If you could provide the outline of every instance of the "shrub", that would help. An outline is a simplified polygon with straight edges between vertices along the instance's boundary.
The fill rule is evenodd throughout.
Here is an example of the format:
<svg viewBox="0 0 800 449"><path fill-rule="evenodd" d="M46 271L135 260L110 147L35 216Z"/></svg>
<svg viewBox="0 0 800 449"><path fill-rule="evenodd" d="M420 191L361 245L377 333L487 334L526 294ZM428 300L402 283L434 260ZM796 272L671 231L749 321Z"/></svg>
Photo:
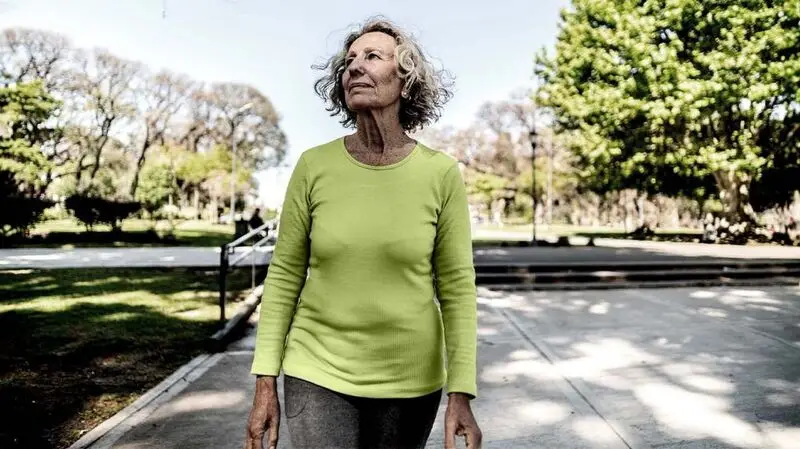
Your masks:
<svg viewBox="0 0 800 449"><path fill-rule="evenodd" d="M97 224L105 224L110 225L113 231L119 231L123 220L138 212L142 207L141 203L137 202L107 200L102 198L78 195L69 196L65 201L65 207L72 212L73 215L90 230Z"/></svg>
<svg viewBox="0 0 800 449"><path fill-rule="evenodd" d="M4 238L15 232L27 237L28 232L32 226L41 220L43 212L54 203L50 201L25 196L21 190L18 181L12 172L5 170L0 170L0 201L2 205L2 212L0 212L0 232Z"/></svg>
<svg viewBox="0 0 800 449"><path fill-rule="evenodd" d="M30 198L19 196L3 197L3 211L0 215L0 226L3 236L7 236L14 232L26 235L32 226L41 220L43 212L54 204L52 201L35 198Z"/></svg>

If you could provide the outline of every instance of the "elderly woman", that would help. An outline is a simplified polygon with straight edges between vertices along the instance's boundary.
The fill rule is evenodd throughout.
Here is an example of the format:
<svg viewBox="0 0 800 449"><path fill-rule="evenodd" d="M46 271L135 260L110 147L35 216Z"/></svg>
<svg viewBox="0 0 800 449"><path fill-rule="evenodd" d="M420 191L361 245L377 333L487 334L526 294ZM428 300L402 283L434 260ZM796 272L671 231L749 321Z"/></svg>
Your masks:
<svg viewBox="0 0 800 449"><path fill-rule="evenodd" d="M320 67L327 72L315 85L317 93L328 102L328 110L356 132L304 151L295 166L288 185L279 225L280 233L265 282L252 371L257 376L255 396L248 424L246 448L261 448L265 434L269 449L277 447L280 410L275 379L283 368L285 410L291 442L295 449L352 448L424 448L431 431L446 386L448 399L445 417L445 448L455 448L456 435L465 437L468 448L481 448L481 433L469 405L476 396L476 292L469 214L464 183L456 159L413 140L408 133L434 121L451 94L414 39L386 20L372 20L346 38L341 51Z"/></svg>

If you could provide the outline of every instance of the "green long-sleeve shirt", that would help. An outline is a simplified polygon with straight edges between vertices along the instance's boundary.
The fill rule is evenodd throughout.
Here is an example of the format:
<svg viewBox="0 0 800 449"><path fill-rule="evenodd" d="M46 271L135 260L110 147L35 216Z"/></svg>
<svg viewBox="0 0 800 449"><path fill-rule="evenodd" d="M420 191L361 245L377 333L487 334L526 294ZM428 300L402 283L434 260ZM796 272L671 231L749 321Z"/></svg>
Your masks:
<svg viewBox="0 0 800 449"><path fill-rule="evenodd" d="M264 286L252 373L277 376L282 368L284 373L348 395L380 398L421 396L446 386L448 392L464 392L476 398L476 347L477 329L476 292L469 213L464 182L455 158L418 144L406 158L389 166L372 166L361 163L346 151L343 137L305 151L296 164L288 184L279 224L279 235Z"/></svg>

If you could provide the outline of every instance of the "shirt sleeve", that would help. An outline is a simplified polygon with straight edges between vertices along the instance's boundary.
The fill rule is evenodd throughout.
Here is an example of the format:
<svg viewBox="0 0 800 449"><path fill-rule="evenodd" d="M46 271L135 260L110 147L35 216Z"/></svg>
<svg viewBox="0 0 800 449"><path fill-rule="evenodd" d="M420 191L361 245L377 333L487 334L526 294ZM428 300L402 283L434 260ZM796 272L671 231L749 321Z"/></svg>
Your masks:
<svg viewBox="0 0 800 449"><path fill-rule="evenodd" d="M442 205L438 220L434 250L434 266L438 300L441 306L445 336L447 359L447 393L458 392L466 393L474 399L477 395L476 367L477 325L477 301L470 218L465 185L458 165L454 164L446 173L442 182Z"/></svg>
<svg viewBox="0 0 800 449"><path fill-rule="evenodd" d="M264 283L253 361L251 370L251 374L277 376L280 372L288 329L301 291L305 283L308 268L310 217L308 194L307 164L302 156L291 173L284 200L278 229L279 233Z"/></svg>

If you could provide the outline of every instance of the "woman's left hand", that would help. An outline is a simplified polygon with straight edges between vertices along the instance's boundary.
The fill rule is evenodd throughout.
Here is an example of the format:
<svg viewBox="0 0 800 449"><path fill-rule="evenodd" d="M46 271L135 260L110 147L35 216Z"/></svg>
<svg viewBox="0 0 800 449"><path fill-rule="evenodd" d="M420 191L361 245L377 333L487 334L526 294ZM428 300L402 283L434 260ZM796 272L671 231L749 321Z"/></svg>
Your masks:
<svg viewBox="0 0 800 449"><path fill-rule="evenodd" d="M451 393L448 398L448 404L445 419L445 449L456 449L456 436L464 436L466 440L467 449L481 449L482 441L482 434L471 409L469 396L463 393Z"/></svg>

